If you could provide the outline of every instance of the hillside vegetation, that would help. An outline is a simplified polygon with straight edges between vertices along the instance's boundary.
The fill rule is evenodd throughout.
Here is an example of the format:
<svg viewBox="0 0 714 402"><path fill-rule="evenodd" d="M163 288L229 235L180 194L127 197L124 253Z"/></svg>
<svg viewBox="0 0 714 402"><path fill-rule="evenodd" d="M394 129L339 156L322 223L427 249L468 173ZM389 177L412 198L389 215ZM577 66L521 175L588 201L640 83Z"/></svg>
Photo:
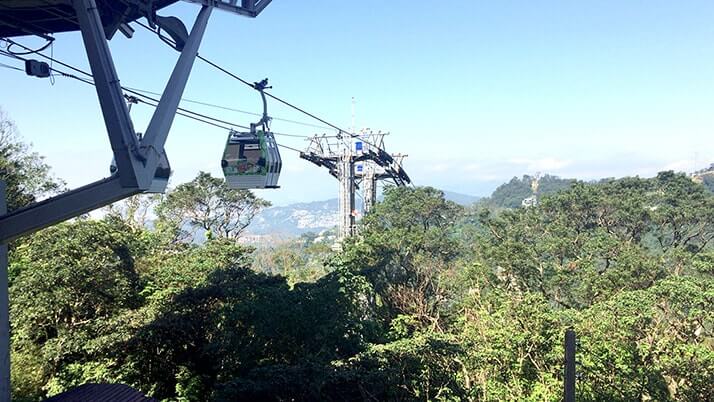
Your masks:
<svg viewBox="0 0 714 402"><path fill-rule="evenodd" d="M320 265L284 255L261 261L272 274L251 271L251 250L217 233L201 246L180 240L169 223L153 231L134 225L122 214L111 214L101 220L78 220L41 231L16 245L12 254L11 281L14 392L17 400L36 400L86 382L123 382L164 400L561 400L563 332L573 326L580 337L579 400L711 400L714 396L714 340L712 330L714 306L714 197L684 175L665 172L652 179L629 178L594 184L574 183L568 189L542 199L537 207L497 212L488 209L465 210L432 188L392 188L361 225L361 233L335 255L322 248L318 254L326 256Z"/></svg>
<svg viewBox="0 0 714 402"><path fill-rule="evenodd" d="M81 218L40 231L11 245L10 283L13 399L33 402L88 382L126 383L157 399L169 401L358 401L391 400L562 401L563 334L570 327L578 333L578 401L714 401L714 195L685 175L665 171L652 179L628 178L590 183L570 181L529 208L502 208L521 195L504 195L497 206L485 203L467 208L445 199L442 192L429 187L385 189L384 198L360 223L359 235L346 242L338 254L312 236L257 253L236 241L258 211L269 204L247 191L228 190L221 180L204 173L163 197L136 197L112 207L102 219ZM2 136L0 140L0 177L9 182L12 208L30 203L39 193L57 191L62 184L48 175L48 167L14 136ZM159 214L151 226L146 224L150 208ZM199 245L192 239L199 234L207 240Z"/></svg>
<svg viewBox="0 0 714 402"><path fill-rule="evenodd" d="M532 188L532 183L535 178L529 175L524 175L520 178L514 177L508 182L497 187L490 197L483 200L492 206L502 208L516 208L521 207L523 200L533 195L542 196L556 193L561 190L569 188L576 180L570 179L563 179L556 176L546 174L542 177L538 178L538 188L535 195Z"/></svg>

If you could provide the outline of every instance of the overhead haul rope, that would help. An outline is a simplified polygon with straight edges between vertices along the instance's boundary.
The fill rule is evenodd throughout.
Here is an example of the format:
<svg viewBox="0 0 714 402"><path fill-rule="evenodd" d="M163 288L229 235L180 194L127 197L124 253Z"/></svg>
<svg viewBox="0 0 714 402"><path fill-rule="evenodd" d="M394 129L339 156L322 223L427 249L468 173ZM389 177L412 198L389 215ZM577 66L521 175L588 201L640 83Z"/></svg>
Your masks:
<svg viewBox="0 0 714 402"><path fill-rule="evenodd" d="M261 113L252 112L234 108L215 104L203 101L182 98L181 100L184 102L225 110L255 116L261 116ZM326 129L330 127L313 124L294 120L271 116L271 120L279 121L316 128ZM145 90L127 87L123 87L127 90L132 90L147 94L158 96L161 96L161 93Z"/></svg>
<svg viewBox="0 0 714 402"><path fill-rule="evenodd" d="M73 71L93 79L93 75L89 72L56 59L38 51L36 51L22 44L9 39L3 39L13 45L18 46L28 51L28 53L34 53L52 62L60 65ZM249 114L261 116L263 114L254 113L205 102L181 98L181 101L198 104L211 107L239 112ZM271 117L273 120L318 128L329 128L293 120L276 117ZM140 92L145 93L137 95L152 99L152 98L144 94L147 93L160 96L161 94L145 90L122 86L123 90L133 93ZM0 49L0 54L5 54L6 56L26 61L17 54ZM237 127L248 129L250 127L229 123ZM308 139L311 136L300 136ZM297 136L293 134L287 136ZM280 133L273 133L281 135Z"/></svg>
<svg viewBox="0 0 714 402"><path fill-rule="evenodd" d="M245 129L249 129L249 127L222 120L183 108L178 108L176 114L208 125L230 131L232 127L236 127ZM136 91L124 89L128 92L139 97L133 98L138 102L145 104L152 107L157 107L159 100L142 94ZM54 75L73 79L93 86L95 85L92 80L80 77L76 75L59 70L51 67L51 71L55 73ZM0 49L0 55L21 60L27 60L19 56ZM272 133L276 135L297 138L301 138L306 139L310 136L282 133ZM298 152L302 152L301 150L279 143L277 145L284 148ZM77 68L68 65L68 68L90 75ZM23 69L7 65L3 65L19 71L24 71Z"/></svg>
<svg viewBox="0 0 714 402"><path fill-rule="evenodd" d="M320 122L336 130L340 134L345 134L351 136L356 136L356 135L309 112L293 104L270 93L265 92L266 96L283 104ZM237 80L247 86L257 90L256 85L221 66L198 53L197 58L216 69ZM158 35L160 39L173 48L174 45L173 41L160 32L137 20L138 21L133 21L147 30Z"/></svg>
<svg viewBox="0 0 714 402"><path fill-rule="evenodd" d="M344 134L354 138L359 136L341 128L303 109L272 94L266 92L265 95L318 121L337 131L337 138ZM48 44L39 49L33 49L7 38L2 38L8 43L22 48L26 50L28 54L37 54L51 61L59 64L74 71L85 75L93 79L91 74L85 71L65 63L56 60L52 57L43 54L41 51L51 44L54 38L49 37ZM244 79L202 56L198 53L197 58L244 84L254 89L256 89L254 84ZM153 29L140 21L136 20L134 22L151 32L156 33L163 42L170 46L174 46L172 39L164 35L158 30ZM71 19L69 15L61 15L54 12L54 15L74 24L78 21ZM378 149L382 148L363 139L363 142ZM285 119L280 119L285 121L300 124L296 122ZM49 4L46 0L42 1ZM276 121L280 118L274 118ZM39 36L45 37L43 34Z"/></svg>
<svg viewBox="0 0 714 402"><path fill-rule="evenodd" d="M381 147L362 138L355 133L351 133L293 104L265 91L265 95L318 121L336 130L338 140L343 133L353 138L358 138L365 143L384 152ZM250 128L179 107L176 114L217 127L229 130L231 129L214 122L226 124L241 128L249 129ZM47 47L39 49L33 49L6 38L2 38L7 42L25 49L29 55L33 53L88 77L93 78L91 73L55 59L40 52ZM199 54L197 58L244 84L257 90L256 85L242 78ZM156 33L168 45L173 47L171 39L137 20L136 23L151 32ZM89 84L94 85L92 81L88 80L50 68L53 71L62 76L76 79ZM121 87L126 91L151 100L158 103L156 99L138 92L149 92L130 88ZM312 136L278 133L272 134L300 138L312 138ZM9 53L0 49L1 54L22 60L26 60L13 53ZM231 110L230 108L204 103L204 105ZM284 121L299 124L309 125L310 124L283 119L279 119ZM278 143L279 146L299 152L301 151ZM182 99L181 100L200 104L201 102ZM403 169L402 163L396 164ZM157 106L144 102L154 107ZM241 112L245 111L233 110Z"/></svg>

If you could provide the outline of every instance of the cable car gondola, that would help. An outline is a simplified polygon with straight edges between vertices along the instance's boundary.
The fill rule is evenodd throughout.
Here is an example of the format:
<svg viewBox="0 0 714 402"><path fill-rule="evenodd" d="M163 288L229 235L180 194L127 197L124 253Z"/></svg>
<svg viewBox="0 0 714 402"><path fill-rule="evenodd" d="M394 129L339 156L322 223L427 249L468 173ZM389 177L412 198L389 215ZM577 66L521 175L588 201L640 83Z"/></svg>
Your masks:
<svg viewBox="0 0 714 402"><path fill-rule="evenodd" d="M267 79L254 84L254 88L260 92L263 101L264 113L259 123L251 124L249 132L239 132L231 130L228 135L221 165L228 188L243 189L278 188L278 180L282 166L282 162L278 147L273 134L268 127L269 118L267 114L267 104L264 92L267 84Z"/></svg>
<svg viewBox="0 0 714 402"><path fill-rule="evenodd" d="M253 133L230 131L221 163L226 182L229 188L238 189L265 188L278 188L277 184L282 165L280 155L273 135L270 131L257 130Z"/></svg>

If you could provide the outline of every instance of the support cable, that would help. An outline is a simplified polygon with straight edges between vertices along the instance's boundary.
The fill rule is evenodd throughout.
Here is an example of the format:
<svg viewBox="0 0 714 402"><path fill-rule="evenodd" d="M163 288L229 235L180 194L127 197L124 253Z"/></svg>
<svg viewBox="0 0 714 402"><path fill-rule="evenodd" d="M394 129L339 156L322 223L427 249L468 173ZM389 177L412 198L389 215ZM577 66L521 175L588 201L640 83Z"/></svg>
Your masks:
<svg viewBox="0 0 714 402"><path fill-rule="evenodd" d="M246 129L250 127L237 124L179 107L176 114L223 129L230 130L226 125ZM86 71L55 59L40 52L52 44L51 40L43 47L39 49L32 49L10 39L3 39L11 45L15 45L26 50L26 54L36 54L50 61L93 79L92 74ZM265 91L267 96L338 131L337 138L341 138L341 134L345 134L353 138L360 138L356 133L351 133L295 105ZM197 54L197 58L253 89L257 89L255 84L244 79L204 57ZM158 94L158 93L126 87L121 87L125 91L150 100L158 104L158 99L146 95L146 93ZM258 114L213 104L186 99L182 99L182 101L249 114L258 115ZM139 25L156 34L168 45L172 46L171 39L166 37L162 34L139 21L134 21ZM51 68L55 72L64 77L72 78L93 85L92 81ZM321 128L325 127L310 124L287 119L273 118L275 120L282 120L286 122ZM0 54L23 60L20 54L0 49ZM274 133L275 135L307 139L313 136L309 136L281 133ZM382 151L381 147L364 139L359 139L365 143ZM142 100L145 104L155 107L157 105ZM303 152L292 148L279 144L282 147L296 151ZM402 163L396 163L402 169ZM20 71L25 70L14 68Z"/></svg>
<svg viewBox="0 0 714 402"><path fill-rule="evenodd" d="M34 50L24 45L14 41L12 39L4 38L4 40L11 44L15 45L24 49L31 53L27 54L35 54L48 60L54 63L56 63L66 68L68 68L76 72L84 75L88 77L93 78L92 74L86 71L63 62L52 57L46 55L37 50ZM17 56L19 55L12 53L8 53L13 56ZM22 60L26 60L24 59L20 58Z"/></svg>
<svg viewBox="0 0 714 402"><path fill-rule="evenodd" d="M334 129L341 134L343 133L354 137L354 135L327 121L317 116L270 93L265 92L266 96L279 102L304 114ZM215 63L198 54L197 58L217 69L245 84L255 89L254 85Z"/></svg>
<svg viewBox="0 0 714 402"><path fill-rule="evenodd" d="M46 55L40 52L40 50L34 50L24 45L9 39L3 39L12 45L15 45L24 49L28 52L23 54L36 54L50 61L55 63L91 78L93 78L92 74L84 70L68 64ZM241 110L213 104L209 103L182 98L181 100L190 103L200 104L206 106L243 113L260 116L261 114ZM274 120L281 121L294 124L307 126L324 129L329 127L310 124L293 120L276 117L270 117ZM121 86L126 91L136 91L160 96L161 94L154 92ZM16 53L8 52L7 56L18 56L22 54ZM248 128L237 125L236 125L237 127ZM271 96L271 95L266 92L266 95ZM252 87L254 84L248 84ZM146 28L152 30L148 26ZM330 125L330 128L335 128ZM201 58L200 54L198 57Z"/></svg>
<svg viewBox="0 0 714 402"><path fill-rule="evenodd" d="M245 129L249 129L249 127L237 124L209 116L180 107L176 114L199 122L229 131L234 127ZM144 95L136 91L123 88L128 92L136 95L136 101L152 107L156 107L159 101L158 99ZM94 86L94 81L69 73L52 68L51 71L55 72L54 76L59 76L74 79L83 83ZM310 136L282 133L273 133L274 135L306 139ZM15 54L8 53L0 49L0 54L20 60L26 60ZM300 153L301 150L283 144L277 143L278 146ZM19 68L12 66L0 64L16 70L24 72L24 69Z"/></svg>
<svg viewBox="0 0 714 402"><path fill-rule="evenodd" d="M216 104L207 102L184 98L180 99L184 102L225 110L255 116L262 116L261 113L252 112ZM316 128L326 129L331 127L322 126L314 124L288 119L276 117L271 117L271 120L280 121L293 124ZM161 93L129 87L123 87L126 91L131 90L160 97Z"/></svg>
<svg viewBox="0 0 714 402"><path fill-rule="evenodd" d="M353 137L357 135L337 126L299 107L268 92L265 92L266 96L281 103L314 119L336 130L340 134L346 134ZM254 89L257 89L255 84L248 81L235 74L212 61L198 54L197 58L225 74ZM149 31L157 34L164 42L173 47L171 39L163 35L160 31L156 30L137 20L136 23Z"/></svg>
<svg viewBox="0 0 714 402"><path fill-rule="evenodd" d="M0 67L11 69L19 71L23 71L24 73L24 69L14 66L2 63L0 63Z"/></svg>
<svg viewBox="0 0 714 402"><path fill-rule="evenodd" d="M46 49L52 45L54 41L53 37L52 40L48 40L46 44L41 47L37 49L33 49L27 50L23 52L16 52L11 50L13 46L18 46L18 43L13 41L8 41L8 46L6 47L6 51L14 55L20 56L32 54L40 52Z"/></svg>

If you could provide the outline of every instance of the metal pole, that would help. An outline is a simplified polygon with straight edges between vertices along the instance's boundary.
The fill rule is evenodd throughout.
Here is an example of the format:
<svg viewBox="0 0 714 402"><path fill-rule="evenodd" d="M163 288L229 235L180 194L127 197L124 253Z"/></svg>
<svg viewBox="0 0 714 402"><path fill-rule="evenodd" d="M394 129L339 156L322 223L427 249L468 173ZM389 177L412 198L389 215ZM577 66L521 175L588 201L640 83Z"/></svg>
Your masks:
<svg viewBox="0 0 714 402"><path fill-rule="evenodd" d="M135 188L127 188L122 186L119 177L112 176L45 200L14 211L8 214L0 215L0 242L9 242L22 236L101 207L138 193L142 190Z"/></svg>
<svg viewBox="0 0 714 402"><path fill-rule="evenodd" d="M10 367L10 333L9 310L8 265L8 247L6 242L0 243L0 402L10 402L11 398ZM7 211L6 188L6 183L0 179L0 216L5 215Z"/></svg>
<svg viewBox="0 0 714 402"><path fill-rule="evenodd" d="M355 233L355 211L356 207L355 202L355 193L356 189L355 182L355 163L350 149L349 153L349 157L347 166L349 178L348 182L349 190L349 206L348 223L349 227L348 232L348 236L353 236Z"/></svg>
<svg viewBox="0 0 714 402"><path fill-rule="evenodd" d="M364 206L363 204L364 215L371 211L376 202L376 182L375 169L374 162L370 161L365 163L365 177L363 181L364 191Z"/></svg>
<svg viewBox="0 0 714 402"><path fill-rule="evenodd" d="M350 183L349 154L344 153L340 156L338 173L339 187L339 215L338 242L340 242L347 237L349 237L350 223L350 194L351 190Z"/></svg>
<svg viewBox="0 0 714 402"><path fill-rule="evenodd" d="M81 32L108 134L118 169L121 182L124 187L139 187L147 190L153 177L153 169L150 175L144 173L143 162L137 156L139 145L123 94L119 79L113 61L97 6L95 0L72 0Z"/></svg>
<svg viewBox="0 0 714 402"><path fill-rule="evenodd" d="M188 38L172 72L152 117L141 141L141 148L147 158L145 168L151 173L150 177L152 178L157 167L166 141L194 63L213 8L212 6L203 6L197 16Z"/></svg>
<svg viewBox="0 0 714 402"><path fill-rule="evenodd" d="M567 329L565 333L565 353L564 376L564 402L575 402L576 365L576 335L574 329Z"/></svg>

